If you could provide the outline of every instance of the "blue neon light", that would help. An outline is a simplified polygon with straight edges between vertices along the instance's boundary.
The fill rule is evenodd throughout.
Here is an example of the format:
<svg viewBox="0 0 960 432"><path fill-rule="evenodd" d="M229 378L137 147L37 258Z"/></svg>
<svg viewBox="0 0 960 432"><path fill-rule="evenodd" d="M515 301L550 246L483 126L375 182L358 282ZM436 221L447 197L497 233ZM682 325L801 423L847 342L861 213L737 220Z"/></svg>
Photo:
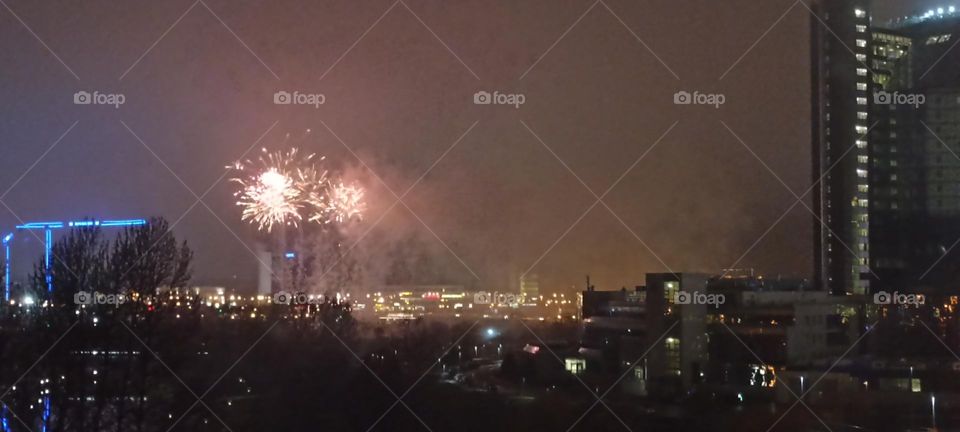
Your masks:
<svg viewBox="0 0 960 432"><path fill-rule="evenodd" d="M50 271L50 263L51 251L53 243L52 238L52 231L49 229L45 229L45 271L46 275L45 275L48 291L48 293L52 293L53 290L52 275Z"/></svg>
<svg viewBox="0 0 960 432"><path fill-rule="evenodd" d="M61 222L33 222L25 224L16 226L17 229L44 229L63 228L64 224Z"/></svg>
<svg viewBox="0 0 960 432"><path fill-rule="evenodd" d="M290 259L292 259L296 257L296 254L293 252L289 252L285 253L285 258Z"/></svg>
<svg viewBox="0 0 960 432"><path fill-rule="evenodd" d="M7 416L7 413L8 409L6 404L3 404L2 417L0 417L0 427L2 427L2 431L4 432L8 432L10 431L9 424Z"/></svg>
<svg viewBox="0 0 960 432"><path fill-rule="evenodd" d="M45 396L43 400L43 404L44 406L42 416L42 427L41 432L47 432L48 428L48 424L51 412L50 400L50 396Z"/></svg>
<svg viewBox="0 0 960 432"><path fill-rule="evenodd" d="M10 288L11 284L10 278L11 276L10 258L11 259L10 243L13 237L13 233L9 233L2 240L5 251L4 278L4 301L7 302L10 300L11 292Z"/></svg>
<svg viewBox="0 0 960 432"><path fill-rule="evenodd" d="M52 233L51 229L60 229L66 226L73 228L78 227L113 227L140 226L148 224L145 219L96 220L89 220L71 221L67 223L57 221L43 222L33 222L21 224L16 226L17 229L41 229L45 230L45 239L44 244L45 252L44 256L45 276L48 292L52 293L53 289L52 276L50 272L51 256L51 250L53 242ZM12 233L3 238L3 242L6 247L6 266L5 289L5 299L9 300L10 294L9 259L9 239L12 239Z"/></svg>
<svg viewBox="0 0 960 432"><path fill-rule="evenodd" d="M98 225L105 227L133 226L142 226L147 224L146 220L142 219L131 219L127 220L114 220L98 221Z"/></svg>

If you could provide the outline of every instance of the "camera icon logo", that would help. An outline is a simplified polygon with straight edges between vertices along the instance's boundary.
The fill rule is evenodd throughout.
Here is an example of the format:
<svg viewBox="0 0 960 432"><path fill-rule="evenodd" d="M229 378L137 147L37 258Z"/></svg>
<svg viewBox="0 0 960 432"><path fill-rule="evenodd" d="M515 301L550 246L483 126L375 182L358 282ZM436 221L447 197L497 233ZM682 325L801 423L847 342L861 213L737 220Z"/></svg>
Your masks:
<svg viewBox="0 0 960 432"><path fill-rule="evenodd" d="M275 104L280 105L292 104L292 96L289 92L283 91L279 91L274 93L273 100Z"/></svg>
<svg viewBox="0 0 960 432"><path fill-rule="evenodd" d="M887 304L891 304L892 300L891 294L884 291L881 291L874 294L874 303L880 305Z"/></svg>
<svg viewBox="0 0 960 432"><path fill-rule="evenodd" d="M474 294L474 304L492 304L492 297L490 293L486 292L479 292Z"/></svg>
<svg viewBox="0 0 960 432"><path fill-rule="evenodd" d="M683 291L678 291L674 297L674 304L678 304L683 305L691 304L692 298L691 294L687 292Z"/></svg>
<svg viewBox="0 0 960 432"><path fill-rule="evenodd" d="M490 93L482 90L475 93L473 97L474 104L481 105L492 104L492 98Z"/></svg>
<svg viewBox="0 0 960 432"><path fill-rule="evenodd" d="M274 304L290 304L292 299L291 293L284 291L279 291L273 295Z"/></svg>
<svg viewBox="0 0 960 432"><path fill-rule="evenodd" d="M885 91L879 91L874 94L874 103L880 105L886 105L892 102L891 94Z"/></svg>
<svg viewBox="0 0 960 432"><path fill-rule="evenodd" d="M691 104L692 102L692 98L690 93L682 90L677 92L673 95L674 104L682 105Z"/></svg>
<svg viewBox="0 0 960 432"><path fill-rule="evenodd" d="M95 302L93 296L89 293L85 291L79 291L74 294L74 303L77 305L91 305Z"/></svg>
<svg viewBox="0 0 960 432"><path fill-rule="evenodd" d="M74 104L83 105L92 103L92 98L90 93L85 91L77 91L73 96Z"/></svg>

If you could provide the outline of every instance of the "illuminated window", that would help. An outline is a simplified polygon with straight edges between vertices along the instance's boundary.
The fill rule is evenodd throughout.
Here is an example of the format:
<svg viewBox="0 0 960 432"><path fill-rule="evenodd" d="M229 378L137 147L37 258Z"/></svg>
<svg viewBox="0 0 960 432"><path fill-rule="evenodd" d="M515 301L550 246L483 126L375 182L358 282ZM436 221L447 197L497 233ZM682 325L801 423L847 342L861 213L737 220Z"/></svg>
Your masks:
<svg viewBox="0 0 960 432"><path fill-rule="evenodd" d="M867 120L868 116L866 112L858 112L857 114L857 118L860 120Z"/></svg>
<svg viewBox="0 0 960 432"><path fill-rule="evenodd" d="M857 90L860 91L866 91L867 89L867 84L863 82L858 82L856 85Z"/></svg>
<svg viewBox="0 0 960 432"><path fill-rule="evenodd" d="M866 17L866 11L858 8L854 10L855 16L855 17L860 18Z"/></svg>
<svg viewBox="0 0 960 432"><path fill-rule="evenodd" d="M667 304L673 304L679 287L677 282L665 282L664 294L665 298Z"/></svg>
<svg viewBox="0 0 960 432"><path fill-rule="evenodd" d="M866 126L860 125L856 125L855 127L855 131L860 134L862 135L867 133L868 129Z"/></svg>
<svg viewBox="0 0 960 432"><path fill-rule="evenodd" d="M867 103L867 99L864 97L857 97L857 104L860 105L866 105Z"/></svg>
<svg viewBox="0 0 960 432"><path fill-rule="evenodd" d="M857 169L856 172L857 172L857 176L861 178L866 178L867 176L867 171L863 169Z"/></svg>
<svg viewBox="0 0 960 432"><path fill-rule="evenodd" d="M858 53L856 55L856 59L861 62L865 62L867 59L866 54Z"/></svg>
<svg viewBox="0 0 960 432"><path fill-rule="evenodd" d="M865 68L857 68L856 71L857 75L860 76L866 76L867 74L867 69Z"/></svg>
<svg viewBox="0 0 960 432"><path fill-rule="evenodd" d="M858 24L856 27L857 32L863 33L866 32L866 25L862 25Z"/></svg>
<svg viewBox="0 0 960 432"><path fill-rule="evenodd" d="M565 358L565 369L569 372L575 375L578 375L583 372L586 368L586 360L577 358Z"/></svg>
<svg viewBox="0 0 960 432"><path fill-rule="evenodd" d="M859 163L864 164L868 163L868 157L864 155L858 155L857 158Z"/></svg>
<svg viewBox="0 0 960 432"><path fill-rule="evenodd" d="M867 148L866 147L867 144L865 140L856 140L856 146L861 149Z"/></svg>
<svg viewBox="0 0 960 432"><path fill-rule="evenodd" d="M859 47L866 47L866 40L862 39L857 39L856 42L856 46Z"/></svg>
<svg viewBox="0 0 960 432"><path fill-rule="evenodd" d="M679 376L681 372L680 365L680 339L669 337L665 339L666 356L667 364L667 369Z"/></svg>

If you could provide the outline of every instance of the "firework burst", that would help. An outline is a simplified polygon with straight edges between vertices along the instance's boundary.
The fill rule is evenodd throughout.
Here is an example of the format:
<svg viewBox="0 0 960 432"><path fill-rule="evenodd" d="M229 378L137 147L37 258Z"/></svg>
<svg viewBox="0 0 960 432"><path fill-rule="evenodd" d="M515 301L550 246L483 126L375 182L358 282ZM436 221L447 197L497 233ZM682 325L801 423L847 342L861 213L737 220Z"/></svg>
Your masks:
<svg viewBox="0 0 960 432"><path fill-rule="evenodd" d="M362 220L363 214L366 209L366 204L363 199L364 197L364 190L355 184L346 184L341 181L329 186L328 191L323 200L314 202L314 207L322 210L313 215L310 220L325 223L332 223L330 222L342 223L353 219Z"/></svg>
<svg viewBox="0 0 960 432"><path fill-rule="evenodd" d="M286 151L269 152L264 148L259 159L237 162L227 168L240 172L239 176L230 180L241 186L235 194L238 206L242 207L242 220L253 224L263 231L271 232L275 226L289 225L296 226L305 218L312 222L327 223L342 223L354 219L361 220L366 207L363 189L356 185L330 181L327 170L317 167L325 158L316 158L314 154L302 154L295 148Z"/></svg>

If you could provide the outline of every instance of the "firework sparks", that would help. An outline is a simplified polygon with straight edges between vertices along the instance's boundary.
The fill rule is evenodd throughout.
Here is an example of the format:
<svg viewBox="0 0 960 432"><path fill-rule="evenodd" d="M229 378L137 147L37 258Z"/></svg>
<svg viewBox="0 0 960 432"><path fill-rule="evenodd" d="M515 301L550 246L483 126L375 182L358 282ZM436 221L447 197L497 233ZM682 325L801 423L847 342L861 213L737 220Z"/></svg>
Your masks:
<svg viewBox="0 0 960 432"><path fill-rule="evenodd" d="M241 176L231 179L242 187L234 194L238 198L237 205L243 208L241 220L257 225L260 230L270 232L276 225L291 225L296 226L305 218L304 214L309 214L309 221L323 223L341 223L355 219L360 220L366 208L363 189L357 185L331 181L326 170L319 168L317 162L322 162L323 158L316 159L314 154L302 155L295 148L288 151L271 153L263 148L263 155L255 161L238 162L228 168L241 172Z"/></svg>
<svg viewBox="0 0 960 432"><path fill-rule="evenodd" d="M362 220L363 214L366 209L366 205L364 201L364 190L356 185L339 182L330 186L327 198L322 206L318 206L325 210L311 217L310 221L322 221L326 223L334 222L341 223L354 219Z"/></svg>
<svg viewBox="0 0 960 432"><path fill-rule="evenodd" d="M231 168L246 174L230 180L241 185L240 190L234 195L238 198L237 205L243 208L241 219L257 225L259 229L269 232L277 225L297 225L302 218L300 214L302 189L298 188L297 182L301 177L297 167L311 163L314 155L301 156L296 148L285 152L270 153L264 148L263 155L255 161L236 162Z"/></svg>

